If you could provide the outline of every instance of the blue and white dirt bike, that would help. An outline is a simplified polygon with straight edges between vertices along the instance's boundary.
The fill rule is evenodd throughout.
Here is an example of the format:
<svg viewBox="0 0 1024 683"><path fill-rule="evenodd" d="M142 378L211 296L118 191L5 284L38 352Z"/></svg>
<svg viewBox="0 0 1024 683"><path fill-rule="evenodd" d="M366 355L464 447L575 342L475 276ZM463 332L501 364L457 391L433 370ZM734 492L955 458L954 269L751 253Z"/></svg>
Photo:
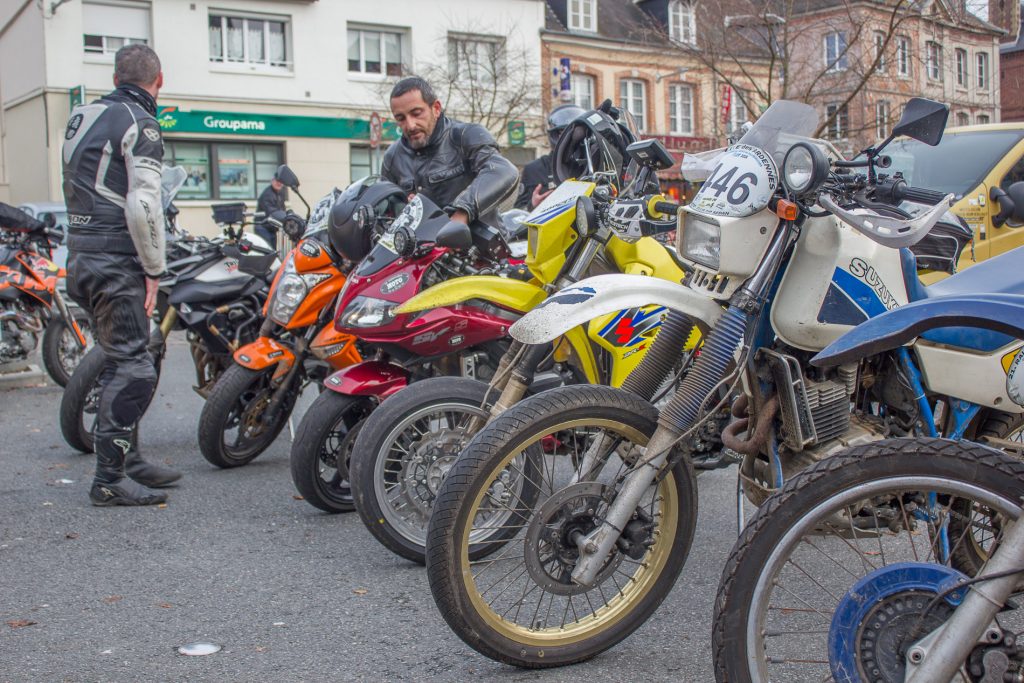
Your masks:
<svg viewBox="0 0 1024 683"><path fill-rule="evenodd" d="M812 106L782 101L773 104L739 142L711 161L711 173L679 221L677 252L690 274L681 284L619 274L591 277L554 295L511 327L512 336L527 344L547 343L593 317L637 305L658 304L688 318L705 332L702 350L670 401L659 411L633 393L597 386L563 387L524 400L491 422L463 451L438 494L428 533L427 560L431 589L445 619L463 640L489 657L524 667L556 666L584 660L619 642L647 620L670 591L688 555L696 521L696 485L690 458L706 429L738 393L722 442L742 456L737 497L740 519L745 498L758 505L800 471L844 447L922 433L1010 440L1021 428L1021 408L984 378L1001 369L1001 358L1021 345L1004 336L959 330L929 331L912 349L882 348L826 368L809 361L830 343L875 316L917 300L1016 286L1021 281L1009 255L988 261L926 289L919 283L912 247L945 216L953 196L908 186L903 176L886 174L882 147L899 134L937 145L949 113L945 105L913 98L889 139L851 161L842 160L827 143L810 138L819 121ZM510 510L502 546L480 560L472 543L486 507L498 504ZM506 493L502 477L527 459L541 475L534 484L543 492L529 505ZM601 217L621 236L640 238L651 226L638 207L617 206ZM958 561L977 568L986 558L983 540L964 548ZM659 362L653 346L642 363Z"/></svg>
<svg viewBox="0 0 1024 683"><path fill-rule="evenodd" d="M848 682L1024 681L1024 648L1018 645L1024 614L1010 596L1024 589L1024 470L1020 444L986 434L986 444L959 439L974 415L997 406L1017 415L1024 407L1024 280L1020 267L1024 247L951 278L942 296L920 300L876 317L837 340L813 360L815 366L826 367L892 352L926 358L920 351L942 338L947 359L943 374L960 381L961 390L935 390L928 379L905 378L919 390L920 436L877 441L841 451L794 477L757 512L736 544L722 577L716 602L714 646L717 679L721 682L816 680ZM949 439L938 439L935 404L948 411ZM982 403L956 398L968 393L981 397Z"/></svg>

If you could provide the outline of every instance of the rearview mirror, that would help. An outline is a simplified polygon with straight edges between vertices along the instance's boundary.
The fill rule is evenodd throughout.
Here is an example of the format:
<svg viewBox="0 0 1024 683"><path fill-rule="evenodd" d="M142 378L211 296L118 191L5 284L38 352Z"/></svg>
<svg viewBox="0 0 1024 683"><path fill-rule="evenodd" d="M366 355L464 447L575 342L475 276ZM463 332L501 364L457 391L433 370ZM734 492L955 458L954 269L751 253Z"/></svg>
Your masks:
<svg viewBox="0 0 1024 683"><path fill-rule="evenodd" d="M949 109L947 105L923 98L916 97L909 100L898 123L893 127L892 136L907 136L931 146L937 145L942 138L948 117Z"/></svg>
<svg viewBox="0 0 1024 683"><path fill-rule="evenodd" d="M462 251L470 248L473 243L471 230L468 225L455 221L449 221L444 227L440 229L435 240L435 245Z"/></svg>
<svg viewBox="0 0 1024 683"><path fill-rule="evenodd" d="M990 191L990 199L997 202L1000 210L992 219L993 225L998 228L1007 223L1013 226L1021 226L1024 222L1024 180L1013 184L1005 190L996 186L992 187Z"/></svg>
<svg viewBox="0 0 1024 683"><path fill-rule="evenodd" d="M282 164L278 168L274 176L283 184L290 189L295 190L299 187L299 181L296 175L286 164Z"/></svg>

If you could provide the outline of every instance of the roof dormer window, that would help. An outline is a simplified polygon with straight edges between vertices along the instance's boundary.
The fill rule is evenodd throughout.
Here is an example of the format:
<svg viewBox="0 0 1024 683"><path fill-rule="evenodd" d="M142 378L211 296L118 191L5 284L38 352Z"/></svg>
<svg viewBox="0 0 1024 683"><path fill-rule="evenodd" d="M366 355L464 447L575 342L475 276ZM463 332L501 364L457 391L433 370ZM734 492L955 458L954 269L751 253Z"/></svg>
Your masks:
<svg viewBox="0 0 1024 683"><path fill-rule="evenodd" d="M693 4L684 0L672 0L669 5L669 36L674 42L690 45L696 45L696 31L695 8Z"/></svg>
<svg viewBox="0 0 1024 683"><path fill-rule="evenodd" d="M597 32L597 23L596 10L597 0L568 0L568 29L574 31Z"/></svg>

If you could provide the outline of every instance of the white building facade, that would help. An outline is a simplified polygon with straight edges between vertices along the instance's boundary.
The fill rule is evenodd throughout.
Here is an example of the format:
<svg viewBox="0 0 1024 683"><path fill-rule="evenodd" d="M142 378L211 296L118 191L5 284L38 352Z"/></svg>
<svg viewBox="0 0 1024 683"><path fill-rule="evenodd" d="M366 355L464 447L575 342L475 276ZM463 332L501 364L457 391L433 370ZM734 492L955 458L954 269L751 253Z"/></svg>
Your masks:
<svg viewBox="0 0 1024 683"><path fill-rule="evenodd" d="M371 150L369 118L376 111L384 121L383 147L397 138L386 103L390 84L400 77L446 66L456 53L481 42L480 54L496 48L535 56L537 98L540 92L540 32L544 22L544 0L379 0L375 3L335 0L0 0L0 200L18 202L62 199L60 151L70 106L78 96L88 102L112 90L113 53L127 42L142 41L153 47L162 60L165 82L158 101L158 117L165 136L165 163L183 165L190 175L178 198L182 225L199 234L214 231L209 205L225 201L245 201L252 207L279 163L288 163L301 179L301 190L309 201L377 169L381 150ZM509 159L521 164L536 155L528 137L494 131ZM526 127L536 131L539 120L527 120Z"/></svg>

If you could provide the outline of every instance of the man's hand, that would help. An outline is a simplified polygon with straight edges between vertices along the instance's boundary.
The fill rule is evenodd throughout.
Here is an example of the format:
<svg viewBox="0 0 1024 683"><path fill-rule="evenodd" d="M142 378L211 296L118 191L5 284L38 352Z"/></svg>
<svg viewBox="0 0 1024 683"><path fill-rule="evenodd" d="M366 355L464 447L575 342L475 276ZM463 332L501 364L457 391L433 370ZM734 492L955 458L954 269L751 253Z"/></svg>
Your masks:
<svg viewBox="0 0 1024 683"><path fill-rule="evenodd" d="M457 209L451 216L451 220L467 225L469 221L469 216L465 211L461 209Z"/></svg>
<svg viewBox="0 0 1024 683"><path fill-rule="evenodd" d="M554 191L553 189L545 192L542 185L538 184L533 191L531 199L531 208L535 208Z"/></svg>
<svg viewBox="0 0 1024 683"><path fill-rule="evenodd" d="M145 281L146 288L145 305L145 309L147 317L151 315L157 302L158 287L160 282L159 278L155 278L146 276Z"/></svg>

